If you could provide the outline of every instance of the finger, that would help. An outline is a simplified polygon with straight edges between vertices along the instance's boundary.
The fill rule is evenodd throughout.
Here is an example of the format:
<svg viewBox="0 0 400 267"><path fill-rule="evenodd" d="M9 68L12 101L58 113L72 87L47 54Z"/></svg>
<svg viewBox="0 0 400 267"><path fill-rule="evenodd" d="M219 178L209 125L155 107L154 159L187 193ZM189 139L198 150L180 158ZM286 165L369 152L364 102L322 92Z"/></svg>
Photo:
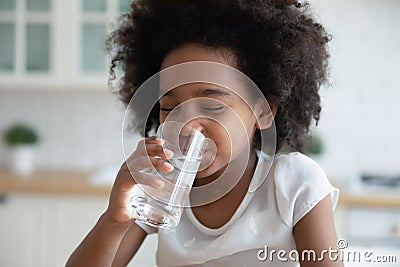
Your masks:
<svg viewBox="0 0 400 267"><path fill-rule="evenodd" d="M141 171L145 169L156 169L162 172L171 172L174 168L170 163L165 160L161 158L153 157L145 155L143 156L137 157L127 162L127 169L132 172L136 172Z"/></svg>
<svg viewBox="0 0 400 267"><path fill-rule="evenodd" d="M153 188L158 189L164 187L164 183L161 177L151 173L137 172L126 171L121 169L118 174L113 186L112 190L118 195L126 199L129 198L130 192L133 187L137 184L147 185ZM123 202L119 204L121 205L125 202ZM116 194L111 194L114 195Z"/></svg>
<svg viewBox="0 0 400 267"><path fill-rule="evenodd" d="M150 156L158 156L164 159L168 159L173 157L174 153L170 150L163 148L161 145L157 144L147 144L145 147L146 154Z"/></svg>
<svg viewBox="0 0 400 267"><path fill-rule="evenodd" d="M161 142L159 138L152 137L148 137L150 138L143 139L139 141L136 150L129 155L129 156L126 160L121 166L121 168L123 168L125 162L129 162L133 160L137 157L141 155L145 155L149 154L152 156L157 156L161 157L165 159L171 158L173 154L172 151L168 150L163 151L162 147L160 144ZM150 144L146 145L145 143L146 139L149 139ZM154 142L154 144L150 143ZM148 148L145 146L149 146Z"/></svg>
<svg viewBox="0 0 400 267"><path fill-rule="evenodd" d="M161 144L163 143L162 139L159 138L155 136L150 136L152 137L148 137L143 140L145 140L145 144Z"/></svg>
<svg viewBox="0 0 400 267"><path fill-rule="evenodd" d="M114 183L113 186L113 190L116 189L119 191L124 192L129 192L134 185L136 184L130 171L126 163L124 163L121 167L118 173Z"/></svg>
<svg viewBox="0 0 400 267"><path fill-rule="evenodd" d="M133 178L137 184L150 186L151 187L155 189L159 189L163 188L165 183L164 184L163 178L154 174L150 173L139 172L135 172L134 174L133 172Z"/></svg>
<svg viewBox="0 0 400 267"><path fill-rule="evenodd" d="M138 144L137 148L143 148L145 145L150 144L158 144L162 145L163 141L161 139L154 136L150 136L152 137L148 137L143 139L138 142Z"/></svg>

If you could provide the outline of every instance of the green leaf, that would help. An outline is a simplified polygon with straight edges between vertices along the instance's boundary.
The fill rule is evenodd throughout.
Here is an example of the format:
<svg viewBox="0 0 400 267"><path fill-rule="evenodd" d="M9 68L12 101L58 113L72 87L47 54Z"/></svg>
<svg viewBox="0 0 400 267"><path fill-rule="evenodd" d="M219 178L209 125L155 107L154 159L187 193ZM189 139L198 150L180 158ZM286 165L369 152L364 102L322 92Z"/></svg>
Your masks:
<svg viewBox="0 0 400 267"><path fill-rule="evenodd" d="M34 144L38 142L39 138L35 130L31 127L25 124L16 124L12 126L7 130L6 131L3 136L4 140L9 146L13 146L21 144Z"/></svg>

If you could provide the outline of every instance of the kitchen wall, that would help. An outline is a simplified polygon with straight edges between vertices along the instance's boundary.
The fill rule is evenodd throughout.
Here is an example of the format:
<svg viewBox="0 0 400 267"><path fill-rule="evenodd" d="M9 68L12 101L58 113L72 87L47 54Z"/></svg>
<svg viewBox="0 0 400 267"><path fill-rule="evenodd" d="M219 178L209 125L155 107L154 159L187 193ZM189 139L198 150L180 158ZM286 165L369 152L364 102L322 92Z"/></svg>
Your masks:
<svg viewBox="0 0 400 267"><path fill-rule="evenodd" d="M357 178L360 173L373 173L387 175L400 174L400 166L398 162L400 127L399 121L400 115L400 82L399 78L400 64L400 53L399 49L400 39L399 29L400 25L400 2L395 0L376 1L368 0L335 1L323 0L310 1L314 4L314 9L333 37L331 44L331 87L323 90L323 110L321 122L319 128L326 144L326 153L321 162L329 174L344 183Z"/></svg>
<svg viewBox="0 0 400 267"><path fill-rule="evenodd" d="M0 130L4 131L7 126L16 121L26 121L37 129L41 139L36 153L37 157L35 161L38 168L74 168L113 167L118 166L123 162L122 137L122 125L125 112L122 104L105 88L97 91L59 90L52 91L18 90L14 91L8 90L0 90ZM0 159L3 164L6 160L6 148L3 143ZM134 144L137 140L138 136L133 134L132 138Z"/></svg>
<svg viewBox="0 0 400 267"><path fill-rule="evenodd" d="M325 146L324 155L318 158L330 177L343 184L356 179L360 173L367 172L386 174L399 174L398 154L400 130L400 107L397 103L400 99L400 82L398 73L400 69L400 33L400 1L392 0L379 1L365 0L338 1L314 0L314 9L333 37L331 44L331 86L322 89L323 101L322 119L317 129L323 137ZM26 121L37 127L42 140L38 149L36 162L39 167L58 167L89 168L95 166L118 166L123 160L121 140L123 108L111 94L105 89L101 91L45 91L21 90L15 91L0 89L0 131L16 120ZM5 162L5 148L3 143L0 149L0 164ZM133 142L138 138L133 136Z"/></svg>

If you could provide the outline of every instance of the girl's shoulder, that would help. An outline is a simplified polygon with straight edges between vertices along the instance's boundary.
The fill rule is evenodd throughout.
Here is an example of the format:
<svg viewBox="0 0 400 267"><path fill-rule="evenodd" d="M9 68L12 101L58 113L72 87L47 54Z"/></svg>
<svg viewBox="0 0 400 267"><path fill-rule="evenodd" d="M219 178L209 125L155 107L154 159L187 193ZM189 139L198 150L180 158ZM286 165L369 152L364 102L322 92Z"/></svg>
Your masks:
<svg viewBox="0 0 400 267"><path fill-rule="evenodd" d="M320 165L310 157L299 152L292 152L287 154L280 154L275 156L272 171L274 180L276 185L283 189L298 190L304 188L323 188L330 185L328 177Z"/></svg>
<svg viewBox="0 0 400 267"><path fill-rule="evenodd" d="M275 170L280 171L290 171L294 173L298 173L300 174L312 172L316 172L320 175L325 176L324 172L320 165L314 160L308 156L302 153L298 152L289 152L291 153L279 154L276 155L274 160Z"/></svg>
<svg viewBox="0 0 400 267"><path fill-rule="evenodd" d="M330 195L334 209L337 203L339 194L339 190L332 185L324 171L318 163L309 157L299 152L293 152L286 154L280 154L275 157L271 175L273 175L273 180L275 188L275 195L279 212L283 220L288 226L292 227L320 201L326 196Z"/></svg>
<svg viewBox="0 0 400 267"><path fill-rule="evenodd" d="M289 176L302 176L300 177L314 176L312 177L318 176L326 179L326 174L318 163L308 156L300 152L280 153L274 156L270 156L261 151L257 151L259 159L264 165L267 164L271 165L274 176Z"/></svg>

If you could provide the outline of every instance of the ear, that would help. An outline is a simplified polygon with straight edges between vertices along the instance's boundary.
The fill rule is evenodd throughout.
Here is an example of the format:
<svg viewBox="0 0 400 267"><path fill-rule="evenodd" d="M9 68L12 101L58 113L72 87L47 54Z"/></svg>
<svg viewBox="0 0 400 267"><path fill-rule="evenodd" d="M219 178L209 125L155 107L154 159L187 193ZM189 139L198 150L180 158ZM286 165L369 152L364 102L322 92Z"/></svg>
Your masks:
<svg viewBox="0 0 400 267"><path fill-rule="evenodd" d="M271 126L275 116L277 109L275 106L270 106L266 100L262 97L262 98L257 99L254 107L254 113L256 117L256 127L261 130L267 129Z"/></svg>

